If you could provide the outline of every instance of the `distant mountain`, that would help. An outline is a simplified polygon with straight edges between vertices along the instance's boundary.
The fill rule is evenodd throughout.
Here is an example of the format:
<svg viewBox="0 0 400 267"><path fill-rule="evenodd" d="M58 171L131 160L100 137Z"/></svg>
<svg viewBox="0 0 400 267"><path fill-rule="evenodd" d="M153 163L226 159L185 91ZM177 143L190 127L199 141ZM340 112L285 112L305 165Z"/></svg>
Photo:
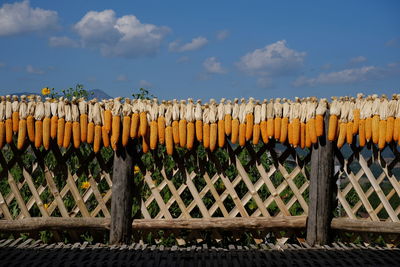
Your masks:
<svg viewBox="0 0 400 267"><path fill-rule="evenodd" d="M99 89L89 90L90 97L89 97L90 99L94 98L101 99L107 99L112 98L112 97L103 91ZM92 94L93 92L93 96Z"/></svg>
<svg viewBox="0 0 400 267"><path fill-rule="evenodd" d="M89 99L97 98L98 99L108 99L112 98L112 97L103 91L99 89L95 89L93 90L89 90ZM18 96L25 95L29 96L28 95L38 94L39 93L29 92L21 92L19 93L9 93L9 95L16 95ZM6 93L5 95L7 95Z"/></svg>

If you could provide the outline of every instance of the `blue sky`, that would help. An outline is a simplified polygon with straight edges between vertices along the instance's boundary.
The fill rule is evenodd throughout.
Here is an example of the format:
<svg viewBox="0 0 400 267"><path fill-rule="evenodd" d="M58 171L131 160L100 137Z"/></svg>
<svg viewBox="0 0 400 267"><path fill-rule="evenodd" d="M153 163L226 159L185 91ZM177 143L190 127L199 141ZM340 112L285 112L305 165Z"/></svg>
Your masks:
<svg viewBox="0 0 400 267"><path fill-rule="evenodd" d="M0 94L25 91L38 92L44 85L60 89L83 83L87 89L100 89L113 96L131 96L132 92L141 87L149 88L153 94L163 99L184 98L256 97L260 99L274 97L354 95L358 92L391 94L400 92L400 1L317 1L126 1L72 0L66 1L33 0L29 1L0 1Z"/></svg>

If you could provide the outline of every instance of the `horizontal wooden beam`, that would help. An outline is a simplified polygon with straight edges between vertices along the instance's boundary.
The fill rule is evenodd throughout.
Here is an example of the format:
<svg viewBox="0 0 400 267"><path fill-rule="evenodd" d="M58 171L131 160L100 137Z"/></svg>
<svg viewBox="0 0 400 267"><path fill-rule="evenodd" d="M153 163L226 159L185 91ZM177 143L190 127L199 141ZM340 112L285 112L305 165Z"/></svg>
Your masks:
<svg viewBox="0 0 400 267"><path fill-rule="evenodd" d="M400 234L400 222L376 221L372 221L361 219L353 220L355 219L339 218L335 218L332 220L331 227L332 229L349 231L358 232L383 233L393 233Z"/></svg>
<svg viewBox="0 0 400 267"><path fill-rule="evenodd" d="M38 217L34 218L28 218L16 220L0 220L0 232L2 231L31 232L29 231L52 230L82 229L104 230L110 228L110 219L104 218L75 218L53 217Z"/></svg>
<svg viewBox="0 0 400 267"><path fill-rule="evenodd" d="M221 230L231 230L240 229L245 230L268 229L306 228L306 216L294 216L290 217L275 217L267 218L263 217L237 218L221 218L199 219L135 219L131 227L135 230L177 229L208 230L218 229ZM110 229L110 219L102 218L67 218L57 217L45 218L41 217L39 218L29 218L18 220L0 220L0 231L17 231L22 232L26 231L51 230L84 229L105 230Z"/></svg>
<svg viewBox="0 0 400 267"><path fill-rule="evenodd" d="M300 229L306 227L306 216L291 216L287 217L275 217L225 218L195 219L135 219L131 227L135 230L177 229L200 230L234 230L238 229L245 230L282 229L295 228ZM12 231L23 232L46 230L90 229L97 230L108 230L110 227L110 218L74 218L52 217L49 218L39 217L37 218L27 218L19 220L0 220L0 232ZM384 233L400 233L400 222L376 222L364 220L356 220L341 218L334 218L331 225L331 229L359 232Z"/></svg>
<svg viewBox="0 0 400 267"><path fill-rule="evenodd" d="M133 228L139 230L162 229L181 229L204 230L234 230L238 229L245 230L278 229L297 228L306 228L306 220L307 216L291 216L289 217L259 217L237 218L225 218L179 219L165 220L167 219L138 219L133 221Z"/></svg>

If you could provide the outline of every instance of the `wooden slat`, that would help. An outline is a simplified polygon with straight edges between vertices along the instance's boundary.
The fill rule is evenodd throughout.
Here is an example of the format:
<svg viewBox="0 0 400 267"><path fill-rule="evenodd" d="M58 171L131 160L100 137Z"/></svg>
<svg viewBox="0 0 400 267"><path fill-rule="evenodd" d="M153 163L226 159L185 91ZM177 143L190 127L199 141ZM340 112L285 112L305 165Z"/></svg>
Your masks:
<svg viewBox="0 0 400 267"><path fill-rule="evenodd" d="M9 210L5 200L3 196L0 191L0 207L3 213L3 216L8 220L12 220L12 216Z"/></svg>
<svg viewBox="0 0 400 267"><path fill-rule="evenodd" d="M147 171L145 176L144 177L144 181L146 182L150 189L153 195L154 196L159 207L163 212L164 213L164 217L168 219L172 219L172 217L169 211L166 207L165 203L158 190L153 180L152 180L150 172Z"/></svg>
<svg viewBox="0 0 400 267"><path fill-rule="evenodd" d="M389 215L393 222L398 222L399 220L390 204L386 198L382 190L379 186L375 178L362 155L360 155L359 162L368 178L375 190L375 191L379 198L382 204L384 205L385 209Z"/></svg>
<svg viewBox="0 0 400 267"><path fill-rule="evenodd" d="M13 177L9 171L8 174L8 182L10 186L10 188L14 195L22 214L25 218L30 217L30 215L25 203L19 190Z"/></svg>
<svg viewBox="0 0 400 267"><path fill-rule="evenodd" d="M244 169L239 159L237 157L236 160L236 167L238 171L238 172L242 177L242 179L246 185L252 197L255 201L263 216L268 217L270 217L271 216L264 205L263 202L259 196L256 189L255 190L254 186L245 170Z"/></svg>
<svg viewBox="0 0 400 267"><path fill-rule="evenodd" d="M189 175L187 171L186 172L186 183L198 207L204 218L209 218L211 217L201 198L200 199L199 194L192 180L192 176L193 178L197 175L193 172Z"/></svg>
<svg viewBox="0 0 400 267"><path fill-rule="evenodd" d="M110 218L111 216L101 195L98 189L96 181L94 180L92 176L90 176L89 182L93 191L93 193L97 201L99 206L100 206L105 218ZM90 216L93 216L91 213Z"/></svg>
<svg viewBox="0 0 400 267"><path fill-rule="evenodd" d="M44 208L43 203L40 197L32 180L32 179L31 175L27 172L25 168L22 168L23 172L23 175L25 179L26 180L33 197L43 217L49 217L49 215L46 209Z"/></svg>

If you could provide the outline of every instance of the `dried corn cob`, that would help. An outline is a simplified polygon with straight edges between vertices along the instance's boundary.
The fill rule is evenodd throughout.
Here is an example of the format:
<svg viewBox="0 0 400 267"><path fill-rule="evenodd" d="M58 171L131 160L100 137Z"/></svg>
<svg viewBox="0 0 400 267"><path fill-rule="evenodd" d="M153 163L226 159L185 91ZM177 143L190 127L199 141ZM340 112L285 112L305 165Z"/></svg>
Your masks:
<svg viewBox="0 0 400 267"><path fill-rule="evenodd" d="M125 98L125 101L122 107L123 124L122 125L122 136L121 138L123 147L127 146L129 141L130 136L131 122L131 115L132 109L131 102L129 98Z"/></svg>
<svg viewBox="0 0 400 267"><path fill-rule="evenodd" d="M186 112L187 130L187 141L186 147L190 150L193 148L195 136L195 132L194 115L194 109L193 100L191 99L189 99L187 104L186 107Z"/></svg>
<svg viewBox="0 0 400 267"><path fill-rule="evenodd" d="M321 98L316 109L316 127L315 125L316 131L316 136L319 137L323 135L324 133L324 115L327 109L327 102L326 98Z"/></svg>
<svg viewBox="0 0 400 267"><path fill-rule="evenodd" d="M92 99L94 100L89 101L88 110L88 125L87 138L87 142L88 144L92 144L94 142L94 138L95 126L93 120L94 110L94 106L96 99Z"/></svg>
<svg viewBox="0 0 400 267"><path fill-rule="evenodd" d="M210 146L210 130L209 119L210 109L208 104L206 102L203 114L203 144L204 148L208 149Z"/></svg>
<svg viewBox="0 0 400 267"><path fill-rule="evenodd" d="M180 141L179 134L179 120L180 110L179 105L176 99L173 100L172 109L172 127L174 144L177 145L179 145Z"/></svg>
<svg viewBox="0 0 400 267"><path fill-rule="evenodd" d="M300 120L301 106L300 99L296 97L296 101L293 105L293 120L292 124L293 124L292 128L293 142L293 147L297 148L296 147L300 144ZM307 127L306 130L307 132Z"/></svg>
<svg viewBox="0 0 400 267"><path fill-rule="evenodd" d="M147 114L149 111L147 103L147 101L144 101L144 100L139 102L139 116L140 120L139 125L139 135L143 137L145 137L147 132L148 127Z"/></svg>
<svg viewBox="0 0 400 267"><path fill-rule="evenodd" d="M209 115L210 129L210 151L214 151L216 147L217 143L217 119L217 107L216 103L214 99L211 99L210 102L210 111Z"/></svg>
<svg viewBox="0 0 400 267"><path fill-rule="evenodd" d="M36 99L37 100L35 110L35 138L34 143L36 148L40 148L42 146L43 138L43 121L45 114L45 108L44 104L41 99L41 96L37 96Z"/></svg>
<svg viewBox="0 0 400 267"><path fill-rule="evenodd" d="M104 122L103 127L104 125L104 130L108 133L110 133L112 128L112 116L113 118L112 112L114 101L113 99L108 99L110 100L106 100L104 106Z"/></svg>
<svg viewBox="0 0 400 267"><path fill-rule="evenodd" d="M181 100L180 107L180 118L178 126L179 130L179 143L180 147L186 147L187 135L187 131L186 133L187 128L186 113L186 102L185 100Z"/></svg>
<svg viewBox="0 0 400 267"><path fill-rule="evenodd" d="M372 121L372 139L373 143L378 144L379 140L379 123L380 119L379 114L379 109L381 102L377 95L373 95L372 116L373 114Z"/></svg>
<svg viewBox="0 0 400 267"><path fill-rule="evenodd" d="M274 136L274 100L272 99L270 99L270 101L267 105L267 134L269 139L273 138Z"/></svg>
<svg viewBox="0 0 400 267"><path fill-rule="evenodd" d="M79 112L78 101L75 97L72 98L71 107L72 127L72 133L73 145L75 149L78 149L80 147L81 139L81 130L79 118L80 118Z"/></svg>
<svg viewBox="0 0 400 267"><path fill-rule="evenodd" d="M230 136L232 132L232 104L230 100L228 100L225 106L224 111L225 115L224 119L225 125L225 134L228 136Z"/></svg>
<svg viewBox="0 0 400 267"><path fill-rule="evenodd" d="M80 141L85 143L87 141L88 123L88 116L87 112L88 108L88 105L84 98L80 98L78 102L79 114L80 135Z"/></svg>
<svg viewBox="0 0 400 267"><path fill-rule="evenodd" d="M139 112L139 107L141 104L138 100L134 100L132 104L132 115L131 120L130 137L133 139L137 138L139 135L139 122L140 124L139 117L140 117Z"/></svg>
<svg viewBox="0 0 400 267"><path fill-rule="evenodd" d="M3 96L1 96L0 99L0 149L3 148L3 147L5 143L5 130L6 132L5 125L5 118L6 102L6 98Z"/></svg>
<svg viewBox="0 0 400 267"><path fill-rule="evenodd" d="M197 100L194 116L196 121L195 124L195 128L196 138L198 142L202 142L203 140L203 123L202 116L203 118L202 111L201 100Z"/></svg>
<svg viewBox="0 0 400 267"><path fill-rule="evenodd" d="M260 137L260 131L261 113L261 106L259 102L260 101L256 101L256 104L254 108L254 117L253 136L253 144L256 145L258 144Z"/></svg>
<svg viewBox="0 0 400 267"><path fill-rule="evenodd" d="M238 103L238 99L236 98L235 97L234 101L232 113L232 124L231 141L234 145L235 144L238 142L239 130L239 112L240 108Z"/></svg>
<svg viewBox="0 0 400 267"><path fill-rule="evenodd" d="M149 114L150 122L150 134L149 145L151 150L152 150L156 149L157 145L158 137L158 127L157 122L158 112L158 108L159 108L157 99L155 98L153 101Z"/></svg>
<svg viewBox="0 0 400 267"><path fill-rule="evenodd" d="M244 97L243 99L242 97L241 102L239 109L239 144L240 146L244 146L246 141L246 125L245 121L246 121L245 113L246 105Z"/></svg>
<svg viewBox="0 0 400 267"><path fill-rule="evenodd" d="M14 95L13 94L12 111L12 125L13 133L16 134L17 134L19 127L19 105L18 96Z"/></svg>
<svg viewBox="0 0 400 267"><path fill-rule="evenodd" d="M6 134L5 132L6 138L6 143L9 144L12 142L13 138L13 128L12 113L12 109L11 96L9 95L6 96L5 113L5 128Z"/></svg>
<svg viewBox="0 0 400 267"><path fill-rule="evenodd" d="M349 108L349 102L347 101L343 101L343 103L341 106L340 114L339 129L339 133L337 143L337 147L340 148L344 145L346 139L347 123L347 119L350 111Z"/></svg>
<svg viewBox="0 0 400 267"><path fill-rule="evenodd" d="M386 142L389 143L393 140L394 128L395 119L397 104L397 95L394 94L392 98L389 102L387 110L387 123L386 138Z"/></svg>
<svg viewBox="0 0 400 267"><path fill-rule="evenodd" d="M337 99L336 97L332 97L332 101L330 109L330 113L328 131L328 140L330 141L334 141L336 138L337 134L338 122L338 118L340 115L341 108L341 104Z"/></svg>
<svg viewBox="0 0 400 267"><path fill-rule="evenodd" d="M65 119L65 102L63 97L60 97L60 98L57 105L57 115L58 119L57 124L57 143L59 147L62 147L63 145L64 137Z"/></svg>
<svg viewBox="0 0 400 267"><path fill-rule="evenodd" d="M167 103L163 100L161 104L159 105L158 110L157 126L158 132L158 142L163 145L165 144L165 103Z"/></svg>
<svg viewBox="0 0 400 267"><path fill-rule="evenodd" d="M254 109L254 99L250 97L249 101L246 106L245 110L245 114L246 132L246 141L247 141L251 140L252 136L253 127L254 123L254 113L253 115Z"/></svg>
<svg viewBox="0 0 400 267"><path fill-rule="evenodd" d="M274 107L274 117L275 115L274 122L274 136L275 140L280 140L281 129L283 108L281 103L281 99L280 98L276 98L275 100Z"/></svg>
<svg viewBox="0 0 400 267"><path fill-rule="evenodd" d="M92 113L93 111L93 122L95 126L94 127L94 132L93 149L94 153L98 153L100 150L101 147L102 131L101 121L102 122L101 116L101 112L100 103L96 102L95 104L94 102Z"/></svg>
<svg viewBox="0 0 400 267"><path fill-rule="evenodd" d="M46 100L44 104L44 110L43 129L43 140L42 140L44 148L47 150L50 148L51 127L51 98L46 98Z"/></svg>
<svg viewBox="0 0 400 267"><path fill-rule="evenodd" d="M264 99L261 105L260 114L260 131L262 139L264 143L268 143L269 142L267 124L267 101L268 100Z"/></svg>
<svg viewBox="0 0 400 267"><path fill-rule="evenodd" d="M217 113L218 119L218 131L217 129L218 135L218 146L222 148L225 144L225 120L224 122L225 116L225 108L224 101L225 103L225 98L222 98L220 103L218 106L218 115Z"/></svg>
<svg viewBox="0 0 400 267"><path fill-rule="evenodd" d="M65 101L65 124L64 133L63 146L66 150L69 146L71 141L72 133L72 114L70 101L66 100Z"/></svg>
<svg viewBox="0 0 400 267"><path fill-rule="evenodd" d="M24 95L21 96L21 101L19 104L19 127L17 143L17 147L20 151L23 147L25 142L27 131L27 122L26 120L28 113L26 101L26 96Z"/></svg>
<svg viewBox="0 0 400 267"><path fill-rule="evenodd" d="M397 103L395 119L394 125L393 136L393 140L396 142L400 140L400 95L399 93L396 97L397 99Z"/></svg>
<svg viewBox="0 0 400 267"><path fill-rule="evenodd" d="M122 105L120 101L121 99L122 98L118 97L114 99L114 100L112 112L112 122L111 137L110 139L111 143L111 147L116 151L120 136L121 120L121 114Z"/></svg>
<svg viewBox="0 0 400 267"><path fill-rule="evenodd" d="M279 140L282 144L286 142L288 135L288 129L290 110L290 105L287 100L287 99L284 98L283 100L282 109L282 115L283 117L281 121L281 129L280 138Z"/></svg>
<svg viewBox="0 0 400 267"><path fill-rule="evenodd" d="M99 102L100 115L101 119L101 140L103 144L104 147L109 147L111 142L110 139L110 131L107 130L105 124L105 107L109 101L105 100L101 101L103 102Z"/></svg>
<svg viewBox="0 0 400 267"><path fill-rule="evenodd" d="M172 107L170 102L169 102L166 107L165 118L166 127L165 132L165 138L166 150L168 155L172 155L173 153L173 148L174 146L172 128L171 124L172 116Z"/></svg>
<svg viewBox="0 0 400 267"><path fill-rule="evenodd" d="M58 122L58 99L52 99L50 103L51 114L50 131L50 136L53 140L57 138Z"/></svg>
<svg viewBox="0 0 400 267"><path fill-rule="evenodd" d="M27 127L27 131L28 137L30 142L34 143L35 139L35 119L34 121L35 108L36 104L34 100L34 96L32 95L28 97L29 100L27 108L27 112L28 114L26 120ZM14 133L16 133L15 130Z"/></svg>
<svg viewBox="0 0 400 267"><path fill-rule="evenodd" d="M381 97L381 104L379 107L379 114L380 118L379 125L379 131L378 148L381 150L385 147L386 143L387 122L388 108L389 103L385 95Z"/></svg>

